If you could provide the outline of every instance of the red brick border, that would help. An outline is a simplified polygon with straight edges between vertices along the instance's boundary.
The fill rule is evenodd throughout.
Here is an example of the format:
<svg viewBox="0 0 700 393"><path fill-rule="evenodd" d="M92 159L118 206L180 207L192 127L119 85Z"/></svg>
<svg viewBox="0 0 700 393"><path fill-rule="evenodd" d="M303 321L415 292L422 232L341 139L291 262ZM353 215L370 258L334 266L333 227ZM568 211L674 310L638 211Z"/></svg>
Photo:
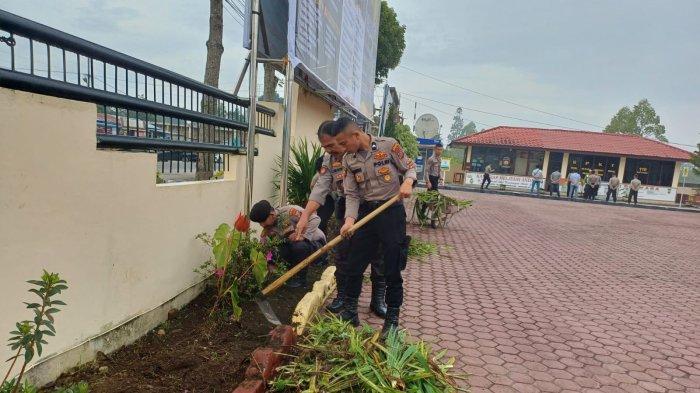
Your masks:
<svg viewBox="0 0 700 393"><path fill-rule="evenodd" d="M286 359L285 354L289 354L296 343L296 334L291 326L283 325L275 328L269 334L270 338L268 347L260 347L254 350L251 355L251 362L245 373L246 379L231 393L263 393L267 391L267 383L275 376L277 367L284 363Z"/></svg>

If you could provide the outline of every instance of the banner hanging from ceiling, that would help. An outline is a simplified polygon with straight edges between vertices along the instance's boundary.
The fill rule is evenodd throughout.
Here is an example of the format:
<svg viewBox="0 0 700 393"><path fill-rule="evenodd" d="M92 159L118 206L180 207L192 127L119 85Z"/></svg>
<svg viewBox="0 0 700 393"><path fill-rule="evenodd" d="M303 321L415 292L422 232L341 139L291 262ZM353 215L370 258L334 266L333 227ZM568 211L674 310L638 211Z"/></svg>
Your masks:
<svg viewBox="0 0 700 393"><path fill-rule="evenodd" d="M368 119L372 119L374 108L375 73L380 10L380 0L289 0L289 12L287 42L288 53L294 66L299 68L328 90Z"/></svg>

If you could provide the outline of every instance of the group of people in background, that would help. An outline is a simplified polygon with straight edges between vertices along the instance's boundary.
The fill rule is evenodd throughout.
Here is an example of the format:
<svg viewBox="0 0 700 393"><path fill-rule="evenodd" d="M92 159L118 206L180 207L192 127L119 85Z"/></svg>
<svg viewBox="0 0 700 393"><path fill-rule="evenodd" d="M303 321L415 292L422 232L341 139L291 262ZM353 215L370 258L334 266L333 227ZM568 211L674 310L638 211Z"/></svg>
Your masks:
<svg viewBox="0 0 700 393"><path fill-rule="evenodd" d="M577 170L572 170L566 179L562 178L560 171L556 170L550 174L549 196L556 194L558 199L561 197L559 188L565 179L567 186L567 192L566 197L572 200L578 198L579 190L583 189L583 199L590 200L595 200L599 192L599 189L602 181L602 177L592 170L585 178L581 176ZM612 197L613 202L617 202L617 196L621 183L620 179L615 174L608 181L608 187L605 199L608 203ZM627 202L629 205L633 201L636 206L638 197L638 192L642 184L637 175L635 174L633 179L630 183ZM539 166L533 172L533 185L530 192L534 189L536 181L539 189L539 183L535 174ZM540 179L541 181L541 170L539 170Z"/></svg>

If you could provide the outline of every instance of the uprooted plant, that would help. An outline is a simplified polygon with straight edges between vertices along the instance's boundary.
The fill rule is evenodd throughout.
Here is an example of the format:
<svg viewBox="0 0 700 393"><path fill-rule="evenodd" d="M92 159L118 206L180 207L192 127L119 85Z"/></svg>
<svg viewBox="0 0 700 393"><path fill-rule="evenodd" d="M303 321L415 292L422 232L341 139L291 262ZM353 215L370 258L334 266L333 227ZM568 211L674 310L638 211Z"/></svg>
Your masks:
<svg viewBox="0 0 700 393"><path fill-rule="evenodd" d="M418 258L416 259L421 260L426 256L436 253L438 249L436 244L421 240L414 237L410 241L408 252L408 256L412 258Z"/></svg>
<svg viewBox="0 0 700 393"><path fill-rule="evenodd" d="M279 375L271 384L273 390L283 392L321 392L325 393L342 392L416 392L452 393L467 390L457 387L456 380L467 376L451 372L455 359L443 361L444 351L433 356L428 345L422 341L408 343L404 331L392 331L384 342L380 338L380 334L367 326L357 329L333 316L324 316L310 326L309 331L298 346L298 354L286 365L279 368Z"/></svg>
<svg viewBox="0 0 700 393"><path fill-rule="evenodd" d="M415 194L415 202L413 210L413 216L416 216L421 226L438 223L440 226L444 226L447 219L451 215L471 206L472 201L468 200L460 200L446 195L437 191L429 191L419 192Z"/></svg>
<svg viewBox="0 0 700 393"><path fill-rule="evenodd" d="M255 232L250 229L250 222L246 216L239 214L232 228L229 224L223 223L216 229L213 236L203 233L196 237L211 247L212 257L201 265L197 271L207 277L214 275L216 282L216 298L210 314L217 312L222 303L229 304L232 317L235 321L239 321L242 313L241 303L250 298L259 291L270 273L270 268L279 267L276 263L275 251L277 247L275 240L262 242L252 236Z"/></svg>
<svg viewBox="0 0 700 393"><path fill-rule="evenodd" d="M8 359L11 363L2 383L3 389L9 386L12 393L18 392L20 388L25 391L32 388L22 384L22 380L27 364L36 356L41 356L43 349L43 345L47 344L45 336L54 336L56 331L54 325L54 314L61 310L56 307L67 305L62 301L56 300L55 296L68 288L66 281L61 279L57 273L50 273L44 270L40 280L32 280L26 281L36 287L28 290L40 297L40 302L30 303L25 303L28 309L32 309L35 315L32 321L27 320L16 323L16 330L10 332L9 346L11 350L16 351L15 355ZM18 376L13 379L7 380L18 360L22 358L22 365Z"/></svg>

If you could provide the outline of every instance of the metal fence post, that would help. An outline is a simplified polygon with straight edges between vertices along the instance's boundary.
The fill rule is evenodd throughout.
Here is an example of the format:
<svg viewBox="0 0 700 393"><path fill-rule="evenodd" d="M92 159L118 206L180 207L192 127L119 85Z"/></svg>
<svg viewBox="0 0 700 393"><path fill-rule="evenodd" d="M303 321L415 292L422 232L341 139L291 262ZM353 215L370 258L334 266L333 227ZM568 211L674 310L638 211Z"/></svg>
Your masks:
<svg viewBox="0 0 700 393"><path fill-rule="evenodd" d="M284 104L284 120L282 140L281 172L280 185L280 205L284 205L287 203L288 183L288 173L290 152L291 134L292 108L294 104L292 94L293 94L294 68L289 58L287 58L285 64L285 81Z"/></svg>
<svg viewBox="0 0 700 393"><path fill-rule="evenodd" d="M256 108L257 104L257 60L259 20L259 0L251 0L251 46L249 60L250 60L249 79L249 97L250 102L248 114L249 119L247 139L247 159L245 183L245 189L244 210L247 215L250 211L253 188L254 162L255 144L255 129L257 114Z"/></svg>

